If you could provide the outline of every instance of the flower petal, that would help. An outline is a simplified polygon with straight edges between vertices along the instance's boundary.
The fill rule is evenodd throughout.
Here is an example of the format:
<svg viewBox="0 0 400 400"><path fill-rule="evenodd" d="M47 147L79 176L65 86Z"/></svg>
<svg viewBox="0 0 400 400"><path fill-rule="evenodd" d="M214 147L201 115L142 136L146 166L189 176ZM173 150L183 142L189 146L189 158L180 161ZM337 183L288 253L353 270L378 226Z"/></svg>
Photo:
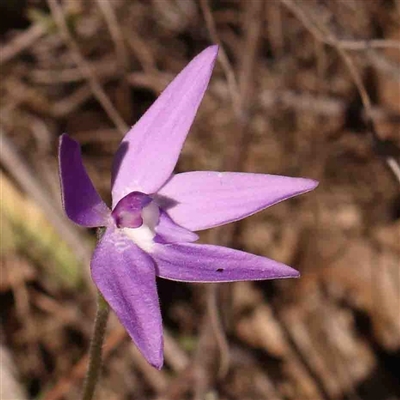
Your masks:
<svg viewBox="0 0 400 400"><path fill-rule="evenodd" d="M172 243L193 242L199 239L198 235L174 223L167 213L161 210L158 224L155 229L156 233L157 233L156 240L158 239L159 242L168 243Z"/></svg>
<svg viewBox="0 0 400 400"><path fill-rule="evenodd" d="M79 143L72 139L68 135L64 134L60 137L59 154L59 167L63 205L67 215L74 223L87 227L95 227L107 225L110 215L110 210L102 200L93 185L86 171L82 161Z"/></svg>
<svg viewBox="0 0 400 400"><path fill-rule="evenodd" d="M168 213L175 223L192 231L201 230L217 226L241 219L279 202L299 194L312 190L319 184L315 181L310 179L296 178L274 175L225 172L196 171L174 175L158 192L156 197L157 201Z"/></svg>
<svg viewBox="0 0 400 400"><path fill-rule="evenodd" d="M116 314L143 355L152 366L161 369L163 362L163 347L161 315L156 287L155 268L154 263L150 256L139 248L121 232L113 228L108 228L96 248L91 263L92 277L98 288Z"/></svg>
<svg viewBox="0 0 400 400"><path fill-rule="evenodd" d="M152 255L156 262L156 272L159 277L171 280L193 282L225 282L255 280L261 280L298 277L299 273L290 267L276 261L270 259L229 248L211 245L187 244L174 244L166 245L156 244Z"/></svg>
<svg viewBox="0 0 400 400"><path fill-rule="evenodd" d="M137 191L149 194L155 193L165 182L170 176L175 166L184 141L191 126L210 79L218 49L216 45L206 49L191 61L169 85L141 118L126 135L121 144L115 157L113 169L113 207L123 197L130 192Z"/></svg>

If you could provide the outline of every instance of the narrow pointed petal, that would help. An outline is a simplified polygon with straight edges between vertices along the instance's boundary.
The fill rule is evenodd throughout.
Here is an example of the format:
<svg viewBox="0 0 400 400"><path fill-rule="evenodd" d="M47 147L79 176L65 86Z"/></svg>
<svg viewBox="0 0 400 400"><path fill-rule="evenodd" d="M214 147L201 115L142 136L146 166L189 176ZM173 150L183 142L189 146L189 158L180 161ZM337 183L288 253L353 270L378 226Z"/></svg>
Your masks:
<svg viewBox="0 0 400 400"><path fill-rule="evenodd" d="M68 135L64 134L60 137L59 154L59 168L63 206L68 217L77 224L87 227L95 227L107 225L110 215L110 210L102 200L93 185L86 171L82 161L79 143L72 139Z"/></svg>
<svg viewBox="0 0 400 400"><path fill-rule="evenodd" d="M174 175L157 193L157 201L168 213L175 223L192 231L201 230L221 225L244 218L270 206L294 196L310 191L319 184L315 181L310 179L296 178L274 175L225 172L196 171Z"/></svg>
<svg viewBox="0 0 400 400"><path fill-rule="evenodd" d="M121 144L115 157L113 169L113 206L123 197L130 192L137 191L149 194L155 193L165 182L173 171L183 144L194 119L199 106L209 82L218 50L217 46L210 46L191 61L169 85L141 118L126 135Z"/></svg>
<svg viewBox="0 0 400 400"><path fill-rule="evenodd" d="M161 210L158 224L155 229L157 234L156 238L159 242L168 243L172 243L193 242L199 239L198 235L174 223L170 217L168 216L166 212L162 211Z"/></svg>
<svg viewBox="0 0 400 400"><path fill-rule="evenodd" d="M194 282L226 282L256 280L263 280L283 278L294 278L299 276L298 272L290 267L276 261L267 258L228 248L211 245L187 244L181 244L161 245L157 244L152 255L157 264L156 269L157 275L162 278L179 281Z"/></svg>
<svg viewBox="0 0 400 400"><path fill-rule="evenodd" d="M138 348L150 364L159 369L163 366L163 347L161 315L156 287L155 268L154 263L150 256L139 248L121 232L113 228L108 228L95 250L91 264L92 277L99 290L116 314Z"/></svg>

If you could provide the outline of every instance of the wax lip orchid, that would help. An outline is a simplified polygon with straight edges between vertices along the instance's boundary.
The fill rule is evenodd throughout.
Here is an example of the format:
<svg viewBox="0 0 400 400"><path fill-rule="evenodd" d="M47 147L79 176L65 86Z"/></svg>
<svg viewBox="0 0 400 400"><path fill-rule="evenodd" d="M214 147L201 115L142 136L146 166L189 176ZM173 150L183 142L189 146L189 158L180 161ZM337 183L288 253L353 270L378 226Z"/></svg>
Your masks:
<svg viewBox="0 0 400 400"><path fill-rule="evenodd" d="M211 245L193 244L199 238L194 232L239 220L286 199L313 189L318 185L314 180L262 174L200 171L172 174L179 154L209 82L218 51L217 46L210 46L194 58L169 85L149 109L125 136L115 156L112 174L112 210L108 208L95 189L83 165L79 144L65 134L61 136L59 152L60 174L64 208L67 215L73 222L85 227L107 227L94 252L91 263L92 278L102 295L116 314L143 355L151 365L161 369L163 361L162 323L156 285L156 276L171 280L191 282L225 282L298 277L297 271L279 262L233 249Z"/></svg>

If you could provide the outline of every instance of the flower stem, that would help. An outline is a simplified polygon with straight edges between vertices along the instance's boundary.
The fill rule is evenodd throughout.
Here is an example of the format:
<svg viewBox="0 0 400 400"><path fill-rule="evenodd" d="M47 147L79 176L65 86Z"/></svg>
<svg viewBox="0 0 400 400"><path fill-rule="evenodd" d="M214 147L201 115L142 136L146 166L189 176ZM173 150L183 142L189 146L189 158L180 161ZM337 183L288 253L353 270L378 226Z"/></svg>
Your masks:
<svg viewBox="0 0 400 400"><path fill-rule="evenodd" d="M109 306L100 293L98 293L97 307L97 311L94 326L93 334L90 346L89 363L83 391L82 400L91 400L94 394L96 385L98 380L102 362L102 349L106 328L109 312Z"/></svg>

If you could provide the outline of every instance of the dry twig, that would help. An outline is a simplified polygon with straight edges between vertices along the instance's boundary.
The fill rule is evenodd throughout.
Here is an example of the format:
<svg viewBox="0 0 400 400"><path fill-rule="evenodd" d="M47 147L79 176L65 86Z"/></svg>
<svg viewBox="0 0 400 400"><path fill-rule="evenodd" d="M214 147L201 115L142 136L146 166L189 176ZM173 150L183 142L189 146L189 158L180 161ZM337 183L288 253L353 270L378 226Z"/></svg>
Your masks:
<svg viewBox="0 0 400 400"><path fill-rule="evenodd" d="M63 11L57 0L48 0L48 4L50 8L61 34L66 42L77 65L81 69L82 74L86 76L89 85L95 97L99 102L110 119L113 122L123 136L128 130L128 126L113 105L102 87L88 62L86 61L81 52L78 45L69 30L65 18Z"/></svg>
<svg viewBox="0 0 400 400"><path fill-rule="evenodd" d="M210 36L214 43L219 44L219 58L226 77L229 90L231 96L232 104L235 113L240 119L241 111L241 99L239 94L238 85L235 76L235 74L220 40L217 32L213 16L209 5L208 0L200 0L200 3L204 17Z"/></svg>
<svg viewBox="0 0 400 400"><path fill-rule="evenodd" d="M39 23L36 23L26 30L19 34L8 43L8 44L1 47L0 56L0 65L10 61L14 58L19 54L33 45L35 41L36 41L46 33L46 31L43 25Z"/></svg>
<svg viewBox="0 0 400 400"><path fill-rule="evenodd" d="M359 40L349 40L337 39L334 35L327 31L321 32L316 26L316 21L313 21L311 17L307 15L295 1L291 0L280 0L287 8L293 12L293 13L313 35L317 40L329 45L345 50L362 51L370 49L389 48L394 48L400 50L400 42L395 40L381 39ZM322 27L318 24L320 29Z"/></svg>
<svg viewBox="0 0 400 400"><path fill-rule="evenodd" d="M129 55L125 46L123 34L113 8L109 0L97 0L98 7L99 7L106 22L115 46L115 49L119 65L121 68L121 72L126 72L129 67Z"/></svg>
<svg viewBox="0 0 400 400"><path fill-rule="evenodd" d="M373 138L376 148L383 148L384 144L376 130L372 115L372 103L361 77L353 61L345 50L364 50L373 46L365 47L365 43L361 45L359 42L338 40L326 27L320 24L316 27L309 16L305 13L297 3L292 0L280 0L303 24L306 28L317 40L330 45L335 48L345 63L361 97L362 102L366 112L366 119L368 128ZM400 185L400 164L393 156L386 154L382 154L387 165ZM383 42L389 43L386 47L395 47L400 49L400 43L393 41L368 41L368 43L375 43L375 47L383 47Z"/></svg>

